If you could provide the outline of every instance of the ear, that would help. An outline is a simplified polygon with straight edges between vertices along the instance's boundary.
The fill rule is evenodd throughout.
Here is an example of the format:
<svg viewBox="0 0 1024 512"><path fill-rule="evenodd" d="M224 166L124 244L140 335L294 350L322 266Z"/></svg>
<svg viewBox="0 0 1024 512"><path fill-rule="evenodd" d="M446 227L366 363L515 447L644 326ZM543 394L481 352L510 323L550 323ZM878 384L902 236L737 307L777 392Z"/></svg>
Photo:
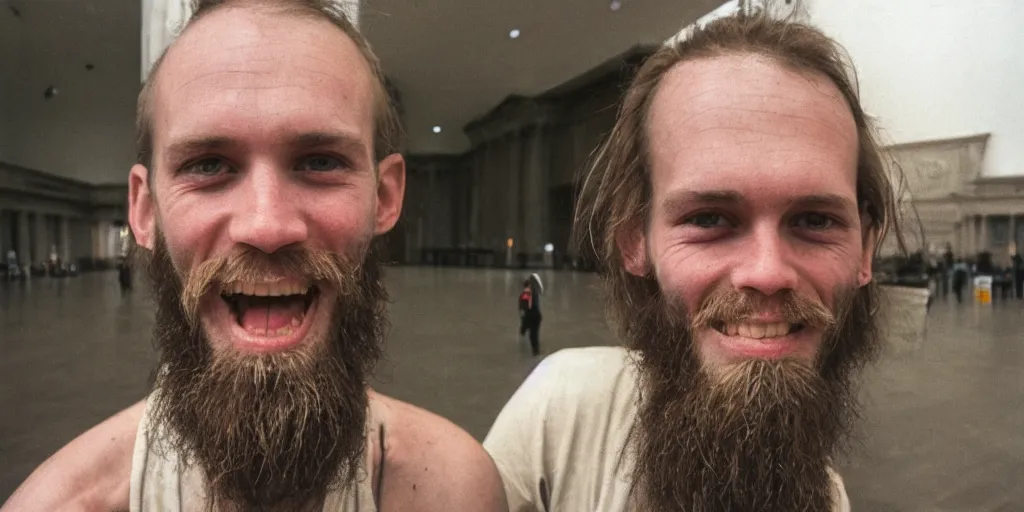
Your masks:
<svg viewBox="0 0 1024 512"><path fill-rule="evenodd" d="M400 154L391 154L378 164L377 202L375 234L380 235L390 231L398 221L402 208L405 189L406 169L404 159Z"/></svg>
<svg viewBox="0 0 1024 512"><path fill-rule="evenodd" d="M862 215L862 226L865 226L862 244L862 251L860 265L857 278L858 286L862 287L868 284L872 279L872 269L873 259L877 245L880 241L878 239L878 229L870 226L870 220L866 215Z"/></svg>
<svg viewBox="0 0 1024 512"><path fill-rule="evenodd" d="M623 227L616 237L616 244L622 256L624 266L627 272L639 277L645 277L649 272L649 262L647 257L646 240L642 221L634 221Z"/></svg>
<svg viewBox="0 0 1024 512"><path fill-rule="evenodd" d="M149 173L146 167L136 164L131 168L129 178L128 216L130 225L137 243L143 247L153 251L153 244L156 231L155 198L150 191Z"/></svg>

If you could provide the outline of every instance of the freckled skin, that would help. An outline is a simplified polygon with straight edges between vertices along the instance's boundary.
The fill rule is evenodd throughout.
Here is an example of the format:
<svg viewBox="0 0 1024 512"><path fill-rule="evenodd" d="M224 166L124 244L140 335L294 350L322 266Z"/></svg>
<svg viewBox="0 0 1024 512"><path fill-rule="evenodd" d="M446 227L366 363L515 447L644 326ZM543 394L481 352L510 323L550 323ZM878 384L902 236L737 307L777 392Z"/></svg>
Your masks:
<svg viewBox="0 0 1024 512"><path fill-rule="evenodd" d="M653 270L666 296L678 298L691 313L712 290L722 286L772 297L787 289L833 308L837 289L858 287L870 281L870 247L866 245L856 198L857 132L852 115L840 93L826 77L793 71L765 57L745 55L716 57L681 63L666 75L654 97L648 125L652 171L652 208L643 242L647 253L631 271ZM721 334L706 328L695 335L703 361L717 366L738 359L720 344ZM842 207L804 206L792 202L799 197L825 195L846 200ZM735 201L673 200L691 193L703 193L724 190L735 196ZM820 348L821 333L813 333L808 343L794 348L796 356L811 360Z"/></svg>

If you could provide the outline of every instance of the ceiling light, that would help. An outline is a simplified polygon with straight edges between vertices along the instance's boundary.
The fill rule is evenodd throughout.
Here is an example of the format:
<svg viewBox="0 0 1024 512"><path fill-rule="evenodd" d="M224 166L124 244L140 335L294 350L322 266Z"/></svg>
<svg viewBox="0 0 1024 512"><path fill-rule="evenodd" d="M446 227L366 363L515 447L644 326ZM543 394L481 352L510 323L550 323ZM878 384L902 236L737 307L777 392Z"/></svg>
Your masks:
<svg viewBox="0 0 1024 512"><path fill-rule="evenodd" d="M436 134L441 132L442 130L440 126L434 126L432 129L433 133L435 133Z"/></svg>
<svg viewBox="0 0 1024 512"><path fill-rule="evenodd" d="M613 11L618 11L622 6L622 4L620 0L612 0L610 4L610 9Z"/></svg>
<svg viewBox="0 0 1024 512"><path fill-rule="evenodd" d="M511 39L515 39L519 37L520 35L520 30L518 29L514 29L510 31L509 36Z"/></svg>

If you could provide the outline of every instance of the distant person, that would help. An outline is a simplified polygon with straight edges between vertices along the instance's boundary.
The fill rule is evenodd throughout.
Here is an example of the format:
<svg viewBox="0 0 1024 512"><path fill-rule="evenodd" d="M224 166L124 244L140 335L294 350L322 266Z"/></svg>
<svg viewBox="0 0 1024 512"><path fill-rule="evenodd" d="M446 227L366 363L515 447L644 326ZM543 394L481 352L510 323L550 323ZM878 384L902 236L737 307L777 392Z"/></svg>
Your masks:
<svg viewBox="0 0 1024 512"><path fill-rule="evenodd" d="M955 296L958 303L962 303L963 299L963 293L968 281L970 270L966 262L962 259L957 259L953 265L952 270L952 285Z"/></svg>
<svg viewBox="0 0 1024 512"><path fill-rule="evenodd" d="M34 471L3 508L3 512L72 510L199 511L503 512L506 508L500 477L491 459L468 433L437 415L373 391L371 383L387 329L387 293L374 243L394 227L402 208L406 173L397 114L389 100L380 66L365 40L333 0L203 0L195 3L194 15L157 63L139 95L137 161L129 173L129 220L143 269L150 279L156 307L153 334L159 361L153 389L145 398L76 438Z"/></svg>
<svg viewBox="0 0 1024 512"><path fill-rule="evenodd" d="M940 275L941 285L941 295L944 299L948 294L950 286L951 270L955 260L952 250L952 246L947 243L946 249L942 256L941 263L941 271Z"/></svg>
<svg viewBox="0 0 1024 512"><path fill-rule="evenodd" d="M518 302L520 319L520 337L529 333L529 340L533 356L539 355L539 330L541 319L538 294L534 290L533 279L526 279L523 283L523 289L520 294Z"/></svg>
<svg viewBox="0 0 1024 512"><path fill-rule="evenodd" d="M120 288L122 293L132 291L132 271L130 263L126 257L122 257L119 259L118 270L118 277Z"/></svg>
<svg viewBox="0 0 1024 512"><path fill-rule="evenodd" d="M20 274L20 270L18 265L17 254L14 249L9 249L6 254L7 278L10 280L15 278Z"/></svg>

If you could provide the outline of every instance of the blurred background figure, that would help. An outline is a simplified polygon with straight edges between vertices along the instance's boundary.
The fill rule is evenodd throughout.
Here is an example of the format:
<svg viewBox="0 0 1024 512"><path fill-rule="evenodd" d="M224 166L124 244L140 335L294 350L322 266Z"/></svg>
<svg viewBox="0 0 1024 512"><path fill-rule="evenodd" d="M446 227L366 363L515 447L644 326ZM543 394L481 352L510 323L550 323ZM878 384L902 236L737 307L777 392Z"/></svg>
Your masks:
<svg viewBox="0 0 1024 512"><path fill-rule="evenodd" d="M542 318L540 306L540 296L543 292L543 285L538 273L533 273L530 277L523 281L523 289L519 296L520 332L521 337L528 333L532 356L540 355L539 338L539 330Z"/></svg>

